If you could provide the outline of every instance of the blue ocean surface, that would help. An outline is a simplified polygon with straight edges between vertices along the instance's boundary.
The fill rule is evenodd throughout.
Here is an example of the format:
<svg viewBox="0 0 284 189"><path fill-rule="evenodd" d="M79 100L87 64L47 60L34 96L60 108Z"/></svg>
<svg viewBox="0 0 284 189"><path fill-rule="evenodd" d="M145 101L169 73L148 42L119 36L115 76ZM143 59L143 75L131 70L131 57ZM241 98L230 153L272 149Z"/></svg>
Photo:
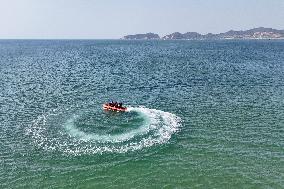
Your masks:
<svg viewBox="0 0 284 189"><path fill-rule="evenodd" d="M0 188L164 188L284 188L284 40L207 40L199 41L165 40L38 40L0 40ZM103 111L102 104L110 100L121 101L129 108L127 112Z"/></svg>

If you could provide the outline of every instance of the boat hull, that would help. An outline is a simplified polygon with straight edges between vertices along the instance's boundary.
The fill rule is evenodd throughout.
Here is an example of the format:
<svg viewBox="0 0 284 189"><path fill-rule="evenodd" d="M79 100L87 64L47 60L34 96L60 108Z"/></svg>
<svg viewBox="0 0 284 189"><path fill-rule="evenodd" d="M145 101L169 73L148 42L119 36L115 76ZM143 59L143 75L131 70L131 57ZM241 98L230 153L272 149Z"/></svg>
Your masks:
<svg viewBox="0 0 284 189"><path fill-rule="evenodd" d="M103 109L106 110L115 111L124 112L128 109L126 107L122 107L122 108L112 106L105 104L103 104Z"/></svg>

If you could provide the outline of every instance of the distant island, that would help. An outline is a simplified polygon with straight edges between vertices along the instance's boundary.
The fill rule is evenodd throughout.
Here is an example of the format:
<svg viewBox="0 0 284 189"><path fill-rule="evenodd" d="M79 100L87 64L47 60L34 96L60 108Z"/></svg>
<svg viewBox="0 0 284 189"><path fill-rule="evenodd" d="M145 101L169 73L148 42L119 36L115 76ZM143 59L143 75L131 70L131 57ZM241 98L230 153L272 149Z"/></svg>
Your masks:
<svg viewBox="0 0 284 189"><path fill-rule="evenodd" d="M271 28L257 27L259 28L254 28L249 30L241 31L237 31L231 30L227 32L223 33L215 34L210 33L203 35L196 32L188 32L183 34L178 32L175 32L162 37L161 38L158 34L150 33L143 34L127 35L122 38L125 39L137 40L146 39L152 39L173 40L191 40L198 39L196 40L209 39L284 39L284 30L279 30Z"/></svg>
<svg viewBox="0 0 284 189"><path fill-rule="evenodd" d="M128 35L123 37L123 39L160 39L160 36L158 34L150 33L145 33L147 34L142 34Z"/></svg>

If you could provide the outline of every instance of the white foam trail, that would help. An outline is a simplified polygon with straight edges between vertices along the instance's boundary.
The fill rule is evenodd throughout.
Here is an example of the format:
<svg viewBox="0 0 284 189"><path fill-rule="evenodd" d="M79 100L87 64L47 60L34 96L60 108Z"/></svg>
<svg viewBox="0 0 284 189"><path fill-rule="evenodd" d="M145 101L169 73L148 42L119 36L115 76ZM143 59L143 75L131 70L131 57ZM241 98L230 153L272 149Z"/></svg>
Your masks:
<svg viewBox="0 0 284 189"><path fill-rule="evenodd" d="M59 133L60 136L55 137L50 134L46 128L46 124L49 114L41 116L28 128L27 133L32 136L35 143L40 147L46 150L57 150L69 154L77 155L101 153L107 152L124 153L124 152L137 150L157 144L161 144L167 142L171 137L173 133L177 132L181 124L181 119L177 116L171 113L159 110L146 108L147 107L128 107L128 112L134 111L141 115L144 119L144 121L139 128L125 133L114 135L103 135L86 133L76 128L74 122L79 117L76 115L70 118L63 125L64 130Z"/></svg>
<svg viewBox="0 0 284 189"><path fill-rule="evenodd" d="M125 133L114 135L102 135L85 133L74 126L74 121L80 116L74 116L65 123L67 124L64 125L68 132L69 132L70 136L79 138L80 140L87 141L96 141L101 143L108 142L117 143L129 140L135 137L135 136L144 134L148 132L149 132L151 124L155 121L152 117L148 117L144 112L138 111L136 112L140 113L143 117L144 121L141 126L137 129ZM132 109L127 111L133 111L136 109L130 108Z"/></svg>

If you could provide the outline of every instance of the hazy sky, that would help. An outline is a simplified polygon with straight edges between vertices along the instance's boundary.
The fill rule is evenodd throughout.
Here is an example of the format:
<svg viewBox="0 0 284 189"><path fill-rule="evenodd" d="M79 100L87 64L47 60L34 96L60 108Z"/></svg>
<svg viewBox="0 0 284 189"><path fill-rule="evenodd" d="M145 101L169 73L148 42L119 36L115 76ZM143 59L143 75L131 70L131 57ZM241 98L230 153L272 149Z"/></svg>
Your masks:
<svg viewBox="0 0 284 189"><path fill-rule="evenodd" d="M250 29L258 26L270 27L278 29L284 29L284 0L0 0L0 38L88 38L103 39L120 38L125 35L130 34L152 32L157 33L161 36L178 31L183 33L189 31L195 31L201 33L218 33L227 31L231 29L238 30Z"/></svg>

